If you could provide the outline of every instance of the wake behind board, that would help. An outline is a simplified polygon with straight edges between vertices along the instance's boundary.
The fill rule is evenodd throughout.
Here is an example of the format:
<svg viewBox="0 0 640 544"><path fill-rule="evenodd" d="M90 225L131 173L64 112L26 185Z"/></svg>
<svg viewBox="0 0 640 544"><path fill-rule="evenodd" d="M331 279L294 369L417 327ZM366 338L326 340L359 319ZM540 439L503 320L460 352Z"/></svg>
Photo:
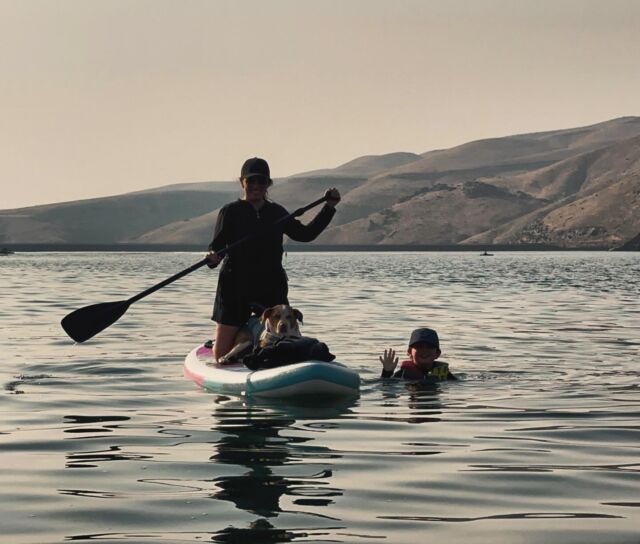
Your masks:
<svg viewBox="0 0 640 544"><path fill-rule="evenodd" d="M184 368L185 377L192 380L207 391L227 394L279 398L287 397L348 396L359 395L359 375L353 370L338 362L307 361L269 369L253 371L241 364L221 366L215 363L212 349L200 344L185 357Z"/></svg>

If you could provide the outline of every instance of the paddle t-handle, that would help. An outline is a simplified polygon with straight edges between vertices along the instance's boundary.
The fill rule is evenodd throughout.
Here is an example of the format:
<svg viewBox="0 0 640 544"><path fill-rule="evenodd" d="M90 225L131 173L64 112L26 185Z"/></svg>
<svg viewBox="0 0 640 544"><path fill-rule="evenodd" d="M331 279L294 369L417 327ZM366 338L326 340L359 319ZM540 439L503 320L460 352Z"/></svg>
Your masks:
<svg viewBox="0 0 640 544"><path fill-rule="evenodd" d="M137 294L128 299L114 302L98 303L75 310L62 319L61 326L74 341L81 343L91 338L117 321L128 309L130 305L202 267L210 262L206 257L184 270ZM270 226L274 227L294 217L298 217L310 209L328 200L328 193L325 196L281 218ZM262 235L264 231L248 235L218 251L217 255L223 257L232 249L250 240Z"/></svg>

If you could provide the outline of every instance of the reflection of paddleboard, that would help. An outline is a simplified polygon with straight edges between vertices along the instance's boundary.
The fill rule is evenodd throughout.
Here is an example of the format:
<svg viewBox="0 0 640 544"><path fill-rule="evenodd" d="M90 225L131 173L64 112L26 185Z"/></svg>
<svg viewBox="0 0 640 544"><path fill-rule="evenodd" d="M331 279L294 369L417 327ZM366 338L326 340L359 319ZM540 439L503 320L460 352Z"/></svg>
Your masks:
<svg viewBox="0 0 640 544"><path fill-rule="evenodd" d="M212 348L202 345L193 349L185 358L184 367L184 375L208 391L236 395L246 395L267 397L332 396L357 395L359 391L359 375L353 370L340 363L334 362L309 361L268 369L253 371L241 364L220 366L214 362Z"/></svg>

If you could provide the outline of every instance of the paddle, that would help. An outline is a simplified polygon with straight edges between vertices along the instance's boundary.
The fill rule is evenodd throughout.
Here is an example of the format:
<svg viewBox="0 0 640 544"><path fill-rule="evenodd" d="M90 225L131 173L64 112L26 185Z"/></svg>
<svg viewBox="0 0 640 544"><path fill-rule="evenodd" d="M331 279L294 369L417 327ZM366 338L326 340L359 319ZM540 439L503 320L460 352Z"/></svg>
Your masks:
<svg viewBox="0 0 640 544"><path fill-rule="evenodd" d="M138 294L128 299L119 301L94 304L75 310L62 319L61 324L66 333L76 342L83 342L91 338L117 321L128 309L130 305L209 263L207 257L182 271ZM298 217L310 209L326 201L329 196L325 196L281 218L270 226L274 227L294 217ZM264 231L244 236L216 253L223 258L229 250L262 235Z"/></svg>

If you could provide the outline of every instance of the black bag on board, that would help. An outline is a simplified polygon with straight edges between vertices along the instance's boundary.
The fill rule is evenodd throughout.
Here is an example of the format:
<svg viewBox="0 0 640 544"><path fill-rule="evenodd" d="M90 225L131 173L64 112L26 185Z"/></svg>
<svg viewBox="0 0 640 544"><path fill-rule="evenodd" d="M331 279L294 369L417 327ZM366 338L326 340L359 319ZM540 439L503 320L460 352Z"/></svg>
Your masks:
<svg viewBox="0 0 640 544"><path fill-rule="evenodd" d="M256 347L252 353L244 357L242 361L249 369L254 370L273 368L311 360L328 362L334 360L335 356L329 352L328 346L324 343L314 338L308 337L302 337L300 338L283 338L263 348Z"/></svg>

